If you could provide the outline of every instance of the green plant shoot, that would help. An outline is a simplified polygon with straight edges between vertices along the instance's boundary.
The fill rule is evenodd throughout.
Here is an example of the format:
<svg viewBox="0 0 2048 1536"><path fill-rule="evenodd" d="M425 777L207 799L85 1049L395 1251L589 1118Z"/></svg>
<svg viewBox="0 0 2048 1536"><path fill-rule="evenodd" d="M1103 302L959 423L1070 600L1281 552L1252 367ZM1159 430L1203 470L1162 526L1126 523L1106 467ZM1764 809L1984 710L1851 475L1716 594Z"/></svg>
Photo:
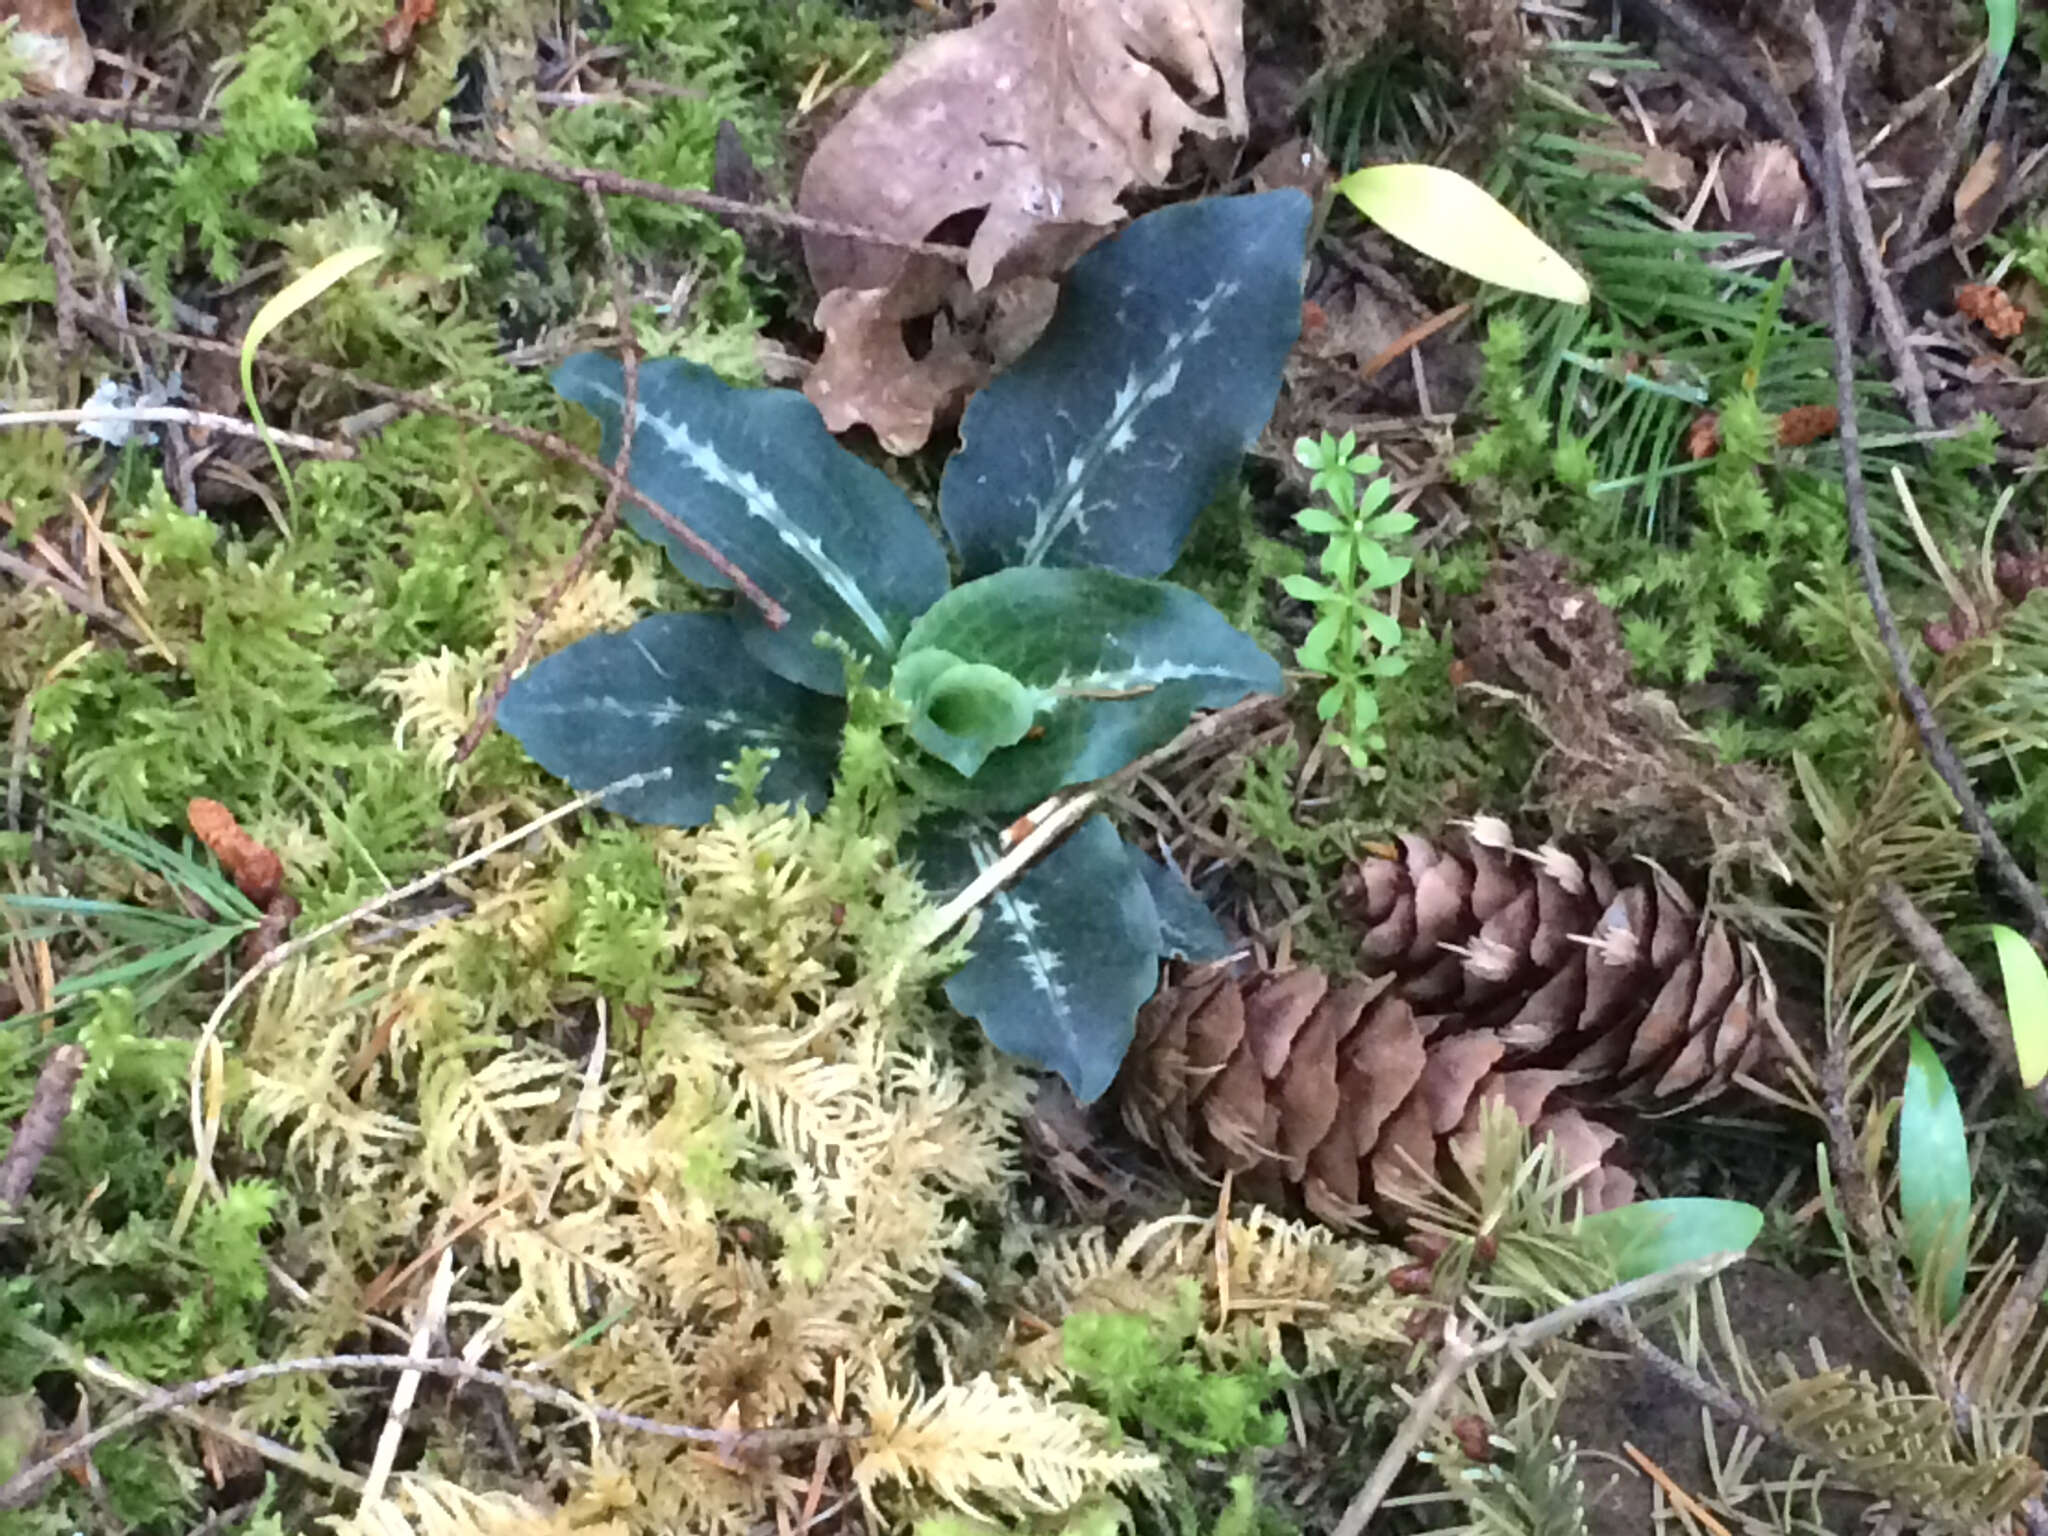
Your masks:
<svg viewBox="0 0 2048 1536"><path fill-rule="evenodd" d="M1362 778L1385 744L1376 684L1404 673L1407 662L1398 652L1403 636L1397 618L1374 603L1372 594L1397 588L1412 568L1412 558L1391 552L1386 543L1412 531L1416 519L1406 512L1382 510L1393 494L1390 479L1378 475L1381 460L1358 449L1353 433L1341 437L1302 438L1295 444L1296 459L1314 473L1310 487L1330 504L1305 508L1295 515L1298 527L1326 541L1319 563L1320 577L1294 575L1282 581L1287 594L1311 606L1316 619L1295 655L1301 667L1326 681L1316 709Z"/></svg>
<svg viewBox="0 0 2048 1536"><path fill-rule="evenodd" d="M2032 1089L2048 1076L2048 972L2037 953L2022 935L2007 926L1995 924L1991 926L2003 977L2007 1013L2023 1087Z"/></svg>
<svg viewBox="0 0 2048 1536"><path fill-rule="evenodd" d="M1898 1160L1901 1210L1907 1249L1923 1294L1933 1293L1943 1321L1952 1320L1961 1304L1969 1244L1971 1176L1963 1115L1952 1084L1934 1048L1917 1029L1910 1032L1910 1054L1899 1117Z"/></svg>

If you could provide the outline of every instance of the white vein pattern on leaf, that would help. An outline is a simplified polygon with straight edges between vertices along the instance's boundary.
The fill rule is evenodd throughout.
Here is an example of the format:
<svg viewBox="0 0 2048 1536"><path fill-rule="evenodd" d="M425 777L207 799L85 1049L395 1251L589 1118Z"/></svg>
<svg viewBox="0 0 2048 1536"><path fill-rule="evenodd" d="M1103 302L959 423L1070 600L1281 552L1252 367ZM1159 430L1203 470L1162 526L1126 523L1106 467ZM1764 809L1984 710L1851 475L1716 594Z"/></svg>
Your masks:
<svg viewBox="0 0 2048 1536"><path fill-rule="evenodd" d="M1194 304L1195 322L1185 331L1171 330L1163 341L1150 382L1143 380L1138 369L1132 369L1118 390L1109 415L1092 439L1067 460L1061 486L1054 498L1038 510L1032 532L1021 543L1021 565L1041 564L1058 538L1071 529L1086 535L1090 510L1085 498L1093 471L1104 461L1129 450L1136 440L1135 423L1149 407L1172 396L1181 375L1184 360L1180 353L1216 334L1209 317L1212 310L1238 292L1242 284L1225 279Z"/></svg>
<svg viewBox="0 0 2048 1536"><path fill-rule="evenodd" d="M739 497L748 515L767 524L781 542L808 565L885 651L893 644L889 629L850 573L827 553L821 540L796 525L780 505L776 497L749 472L734 468L712 445L698 441L686 427L652 414L644 404L635 403L635 433L652 428L670 450L681 456L708 482ZM600 384L596 392L624 411L623 395Z"/></svg>
<svg viewBox="0 0 2048 1536"><path fill-rule="evenodd" d="M1006 941L1015 943L1022 951L1022 962L1032 987L1046 997L1061 1019L1065 1019L1069 1012L1067 989L1059 977L1062 966L1061 957L1040 945L1037 904L1017 896L1011 889L996 892L992 901L1005 921ZM996 851L980 837L969 844L978 873L986 871L996 860Z"/></svg>
<svg viewBox="0 0 2048 1536"><path fill-rule="evenodd" d="M1181 662L1164 661L1152 663L1134 663L1118 668L1099 667L1089 672L1077 674L1064 672L1047 687L1048 691L1123 691L1136 688L1149 688L1183 680L1242 680L1241 669L1223 665L1199 665Z"/></svg>

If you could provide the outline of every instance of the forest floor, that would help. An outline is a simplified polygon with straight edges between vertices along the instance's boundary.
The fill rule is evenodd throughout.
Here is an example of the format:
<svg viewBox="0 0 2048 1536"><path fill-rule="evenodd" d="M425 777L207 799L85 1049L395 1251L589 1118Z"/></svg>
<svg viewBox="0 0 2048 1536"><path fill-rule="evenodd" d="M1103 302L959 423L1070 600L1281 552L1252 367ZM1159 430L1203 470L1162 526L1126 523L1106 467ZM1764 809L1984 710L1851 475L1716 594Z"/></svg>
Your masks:
<svg viewBox="0 0 2048 1536"><path fill-rule="evenodd" d="M1776 6L1741 0L1246 0L829 0L192 0L180 7L1 0L0 252L0 1533L999 1532L2047 1531L2048 1133L2030 1029L2048 1038L2048 998L2004 991L1995 925L2048 941L2048 529L2037 468L2048 441L2048 23L1970 0ZM1300 312L1267 419L1154 571L1285 670L1285 690L1180 721L1027 813L1100 817L1221 927L1222 969L1167 962L1117 1089L1084 1104L1068 1088L1102 1052L999 1051L958 983L998 916L909 848L927 806L895 695L851 682L810 804L771 757L714 758L702 813L638 819L538 733L522 670L658 614L744 613L621 486L659 487L554 372L572 358L626 359L623 387L806 390L882 494L963 542L941 482L972 389L1017 373L1083 246L1116 219L1291 188L1313 208ZM1048 68L1158 163L1115 178L1069 142L1072 206L978 272L1000 218L919 215L937 179L1018 133L991 73L890 97L896 61L1005 26L986 67ZM1487 189L1591 284L1583 305L1480 282L1364 218L1334 183L1374 164L1437 165ZM1625 939L1635 990L1607 1051L1527 1044L1528 1013L1434 993L1451 961L1513 972L1519 1003ZM1732 1268L1694 1264L1621 1305L1573 1306L1654 1267L1578 1215L1631 1192L1701 1229L1754 1207ZM1327 455L1358 451L1394 514L1339 567ZM1420 1019L1409 1077L1361 1053L1383 995ZM1328 660L1318 619L1372 610L1345 643L1390 665ZM1527 928L1488 922L1487 879L1527 897ZM1163 955L1178 925L1160 888L1140 898ZM761 460L812 454L804 407ZM831 231L895 218L857 258ZM1037 833L1004 807L1005 855Z"/></svg>

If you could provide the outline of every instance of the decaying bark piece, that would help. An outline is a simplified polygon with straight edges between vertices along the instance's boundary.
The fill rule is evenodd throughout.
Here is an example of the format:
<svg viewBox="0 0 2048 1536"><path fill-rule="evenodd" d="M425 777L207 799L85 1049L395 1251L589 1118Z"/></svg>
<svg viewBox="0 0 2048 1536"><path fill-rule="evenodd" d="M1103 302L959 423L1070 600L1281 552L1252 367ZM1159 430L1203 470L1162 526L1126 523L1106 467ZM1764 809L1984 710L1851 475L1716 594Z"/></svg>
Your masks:
<svg viewBox="0 0 2048 1536"><path fill-rule="evenodd" d="M1755 949L1700 912L1669 874L1648 863L1617 872L1595 856L1515 848L1503 822L1481 817L1456 839L1402 838L1397 855L1360 860L1339 897L1360 929L1362 978L1341 984L1307 967L1239 974L1226 963L1175 975L1144 1010L1119 1088L1125 1120L1139 1136L1192 1170L1212 1178L1231 1170L1247 1193L1292 1193L1324 1220L1349 1226L1371 1214L1397 1224L1429 1176L1452 1181L1480 1155L1482 1106L1497 1099L1538 1136L1549 1136L1591 1210L1632 1199L1633 1178L1613 1163L1620 1134L1591 1116L1613 1105L1669 1112L1713 1098L1773 1054L1778 1030L1775 988Z"/></svg>
<svg viewBox="0 0 2048 1536"><path fill-rule="evenodd" d="M13 1139L4 1158L0 1158L0 1207L19 1206L25 1199L38 1169L55 1143L71 1107L72 1096L88 1059L85 1051L75 1044L59 1045L42 1066L29 1106L14 1129Z"/></svg>
<svg viewBox="0 0 2048 1536"><path fill-rule="evenodd" d="M1117 223L1127 188L1162 184L1184 135L1241 135L1246 131L1240 0L1001 0L989 17L971 27L933 37L909 51L820 142L804 173L797 203L802 213L920 239L956 233L967 242L965 276L934 259L836 237L807 237L805 247L828 343L809 392L835 431L868 421L899 451L920 445L932 422L918 423L930 400L941 410L963 398L959 348L939 359L940 381L904 379L927 368L900 341L900 322L932 314L950 300L1018 279L1056 276ZM896 331L885 343L877 331L885 322Z"/></svg>

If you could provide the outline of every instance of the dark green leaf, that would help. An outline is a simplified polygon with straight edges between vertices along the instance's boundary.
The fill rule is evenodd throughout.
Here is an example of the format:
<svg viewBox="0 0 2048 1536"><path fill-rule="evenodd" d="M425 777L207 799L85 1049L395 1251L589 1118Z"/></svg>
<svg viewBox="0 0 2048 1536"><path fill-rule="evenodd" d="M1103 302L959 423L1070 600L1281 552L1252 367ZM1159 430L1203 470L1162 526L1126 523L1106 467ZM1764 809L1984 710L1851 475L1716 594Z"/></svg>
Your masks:
<svg viewBox="0 0 2048 1536"><path fill-rule="evenodd" d="M947 998L964 1014L976 1020L997 1047L1059 1073L1082 1102L1092 1101L1109 1087L1133 1038L1137 1010L1157 987L1162 928L1142 871L1143 856L1123 843L1105 817L1088 820L982 909L969 960L946 984ZM997 828L964 818L932 829L919 839L926 881L935 891L958 890L1000 855Z"/></svg>
<svg viewBox="0 0 2048 1536"><path fill-rule="evenodd" d="M1960 1305L1966 1269L1971 1198L1971 1175L1963 1116L1954 1088L1937 1054L1918 1030L1911 1030L1908 1066L1899 1116L1898 1161L1901 1209L1909 1256L1923 1286L1933 1286L1944 1320L1952 1319Z"/></svg>
<svg viewBox="0 0 2048 1536"><path fill-rule="evenodd" d="M1196 516L1232 471L1273 412L1284 361L1299 332L1303 254L1311 205L1304 193L1288 190L1175 205L1145 216L1083 257L1070 274L1051 325L1030 351L971 402L962 422L963 445L942 478L941 515L971 577L1012 565L1104 566L1140 577L1160 575L1172 564Z"/></svg>
<svg viewBox="0 0 2048 1536"><path fill-rule="evenodd" d="M1218 959L1230 952L1231 943L1207 905L1180 874L1158 860L1140 853L1136 860L1154 904L1161 930L1160 955L1200 963Z"/></svg>
<svg viewBox="0 0 2048 1536"><path fill-rule="evenodd" d="M747 648L775 673L821 692L843 693L844 665L839 654L814 642L822 631L874 663L868 680L885 681L888 662L908 623L945 592L949 579L944 550L907 499L881 472L839 447L808 400L793 391L732 388L703 366L663 358L641 364L629 480L790 610L788 625L772 631L749 604L738 609ZM623 408L623 369L616 358L585 352L569 359L552 376L557 392L593 411L604 427L603 457L609 462L618 450ZM665 545L679 569L699 583L723 588L725 580L640 507L627 505L626 518L639 533Z"/></svg>
<svg viewBox="0 0 2048 1536"><path fill-rule="evenodd" d="M1746 1251L1761 1231L1763 1216L1757 1208L1744 1202L1705 1198L1678 1198L1634 1203L1585 1217L1577 1226L1581 1239L1604 1250L1614 1262L1618 1279L1627 1281L1720 1253Z"/></svg>
<svg viewBox="0 0 2048 1536"><path fill-rule="evenodd" d="M1026 739L990 754L971 780L937 764L930 767L929 788L964 808L1015 813L1065 785L1101 778L1172 738L1197 709L1223 707L1257 692L1280 692L1280 667L1203 599L1180 587L1094 570L1024 568L1004 571L958 588L921 617L903 643L903 665L921 651L937 649L963 661L991 665L1049 701Z"/></svg>
<svg viewBox="0 0 2048 1536"><path fill-rule="evenodd" d="M702 824L732 791L717 776L749 746L778 753L759 792L765 801L798 801L817 809L827 797L845 722L845 706L775 675L751 656L730 618L711 614L667 614L645 618L623 633L593 635L537 663L512 684L497 718L541 766L585 792L639 773L670 769L667 778L615 793L604 804L640 821L684 826Z"/></svg>

